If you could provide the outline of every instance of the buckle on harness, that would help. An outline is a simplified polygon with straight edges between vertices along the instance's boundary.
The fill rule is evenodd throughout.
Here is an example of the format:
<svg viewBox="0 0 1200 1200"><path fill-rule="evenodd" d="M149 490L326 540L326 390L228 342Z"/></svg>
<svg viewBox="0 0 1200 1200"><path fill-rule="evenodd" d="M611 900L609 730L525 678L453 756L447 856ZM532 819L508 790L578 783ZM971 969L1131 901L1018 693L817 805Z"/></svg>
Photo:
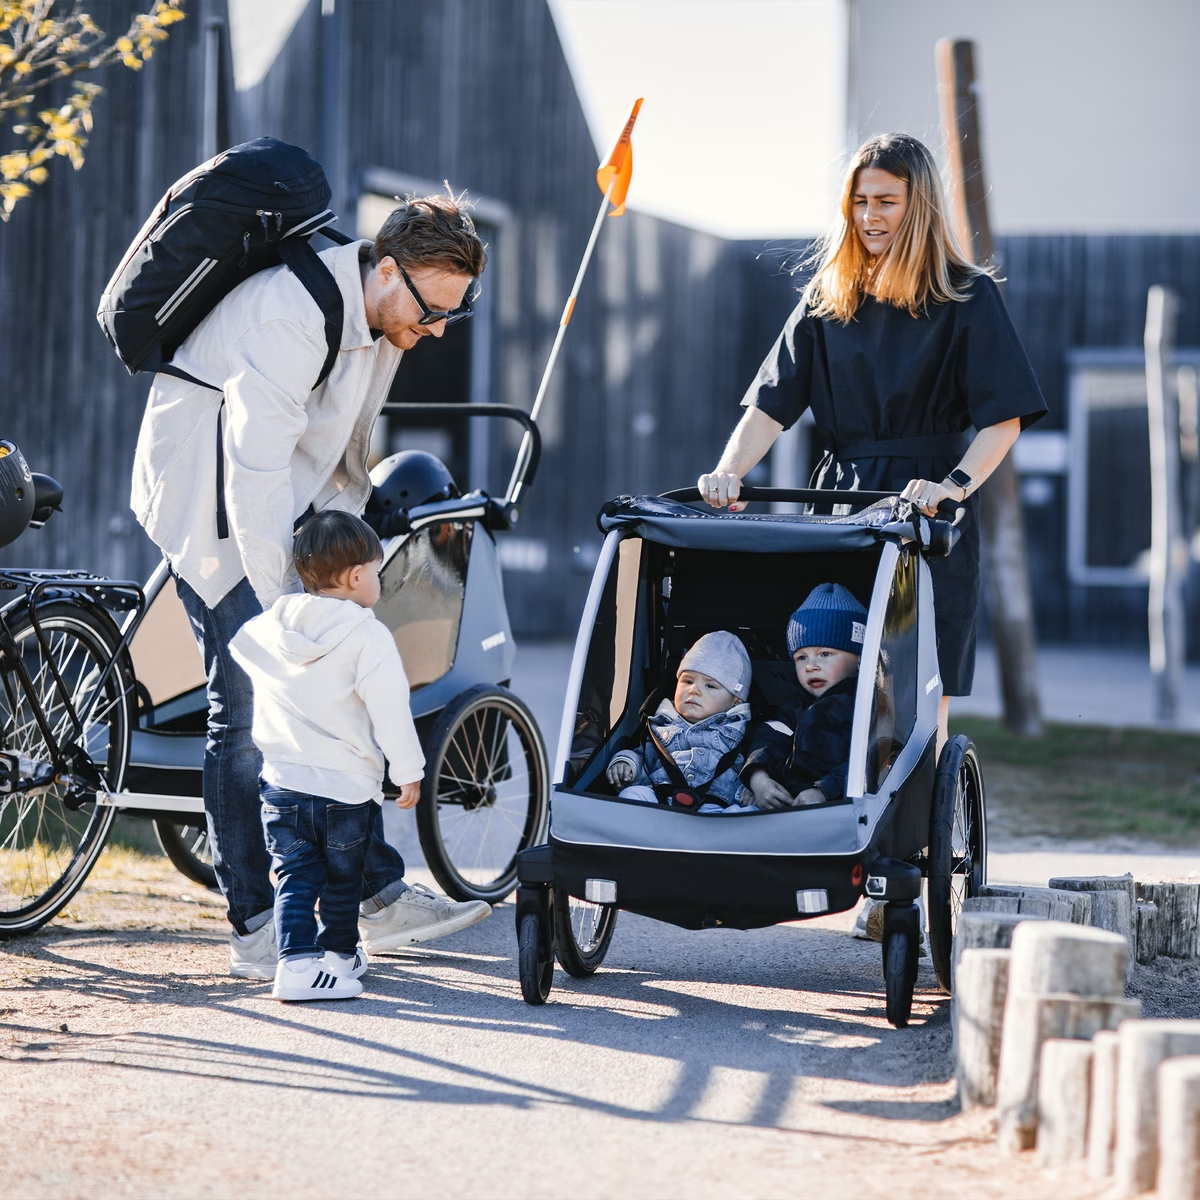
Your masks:
<svg viewBox="0 0 1200 1200"><path fill-rule="evenodd" d="M655 790L658 801L662 805L694 813L698 812L703 800L697 793L689 789L679 788L669 783L655 785Z"/></svg>

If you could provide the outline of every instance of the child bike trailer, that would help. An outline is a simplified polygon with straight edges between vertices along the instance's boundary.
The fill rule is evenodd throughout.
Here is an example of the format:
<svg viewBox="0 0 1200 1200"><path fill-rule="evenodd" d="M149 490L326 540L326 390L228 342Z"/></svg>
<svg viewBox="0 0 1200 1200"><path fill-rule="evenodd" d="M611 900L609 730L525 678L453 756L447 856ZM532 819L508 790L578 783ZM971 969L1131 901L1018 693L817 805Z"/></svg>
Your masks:
<svg viewBox="0 0 1200 1200"><path fill-rule="evenodd" d="M747 489L746 498L859 507L848 515L719 513L685 504L697 496L690 488L658 497L623 497L605 506L598 519L604 537L575 646L557 755L553 761L549 840L518 855L517 929L522 996L531 1004L544 1003L551 989L554 959L572 976L587 978L604 962L621 909L685 928L755 928L850 910L865 896L884 902L883 960L888 1020L903 1027L910 1016L920 938L919 896L925 888L930 948L938 983L949 992L953 930L962 902L986 882L986 817L982 774L976 750L965 737L954 737L934 756L941 694L928 557L950 553L959 534L951 520L928 519L893 494ZM677 667L689 646L708 631L729 630L743 640L753 666L751 731L798 687L785 636L788 616L816 584L842 583L869 609L855 699L845 798L782 812L705 813L623 799L605 777L613 754L642 744L644 703L659 689L672 690Z"/></svg>

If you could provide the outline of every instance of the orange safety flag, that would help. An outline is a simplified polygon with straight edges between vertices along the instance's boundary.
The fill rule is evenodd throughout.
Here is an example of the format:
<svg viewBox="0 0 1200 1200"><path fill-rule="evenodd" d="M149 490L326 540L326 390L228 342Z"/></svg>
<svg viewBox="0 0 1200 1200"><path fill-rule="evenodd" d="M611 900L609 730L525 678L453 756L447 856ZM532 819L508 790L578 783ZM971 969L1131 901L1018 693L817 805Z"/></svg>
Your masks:
<svg viewBox="0 0 1200 1200"><path fill-rule="evenodd" d="M629 119L612 152L606 162L599 167L596 173L597 183L602 193L607 193L611 182L612 188L610 199L614 209L607 215L617 218L625 213L625 202L632 174L632 157L631 134L644 98L638 98L634 105Z"/></svg>

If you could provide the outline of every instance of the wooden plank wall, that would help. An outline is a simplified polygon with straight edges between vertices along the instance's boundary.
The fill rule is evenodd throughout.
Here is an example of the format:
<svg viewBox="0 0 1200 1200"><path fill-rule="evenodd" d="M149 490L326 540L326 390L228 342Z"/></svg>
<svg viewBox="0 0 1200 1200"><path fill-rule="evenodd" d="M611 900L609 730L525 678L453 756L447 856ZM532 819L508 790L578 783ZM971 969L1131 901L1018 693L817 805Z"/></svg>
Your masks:
<svg viewBox="0 0 1200 1200"><path fill-rule="evenodd" d="M997 242L1009 309L1051 409L1038 428L1067 428L1068 351L1077 348L1142 347L1147 290L1156 282L1176 289L1181 299L1177 344L1200 347L1200 236L1045 236L1001 237ZM1085 588L1069 584L1067 573L1065 476L1056 478L1053 505L1025 510L1039 634L1046 641L1076 641L1144 645L1147 639L1146 588ZM1189 629L1200 630L1200 575L1193 564L1188 592ZM1193 636L1189 656L1200 657L1200 637Z"/></svg>
<svg viewBox="0 0 1200 1200"><path fill-rule="evenodd" d="M82 170L75 173L64 158L54 160L49 182L20 204L0 231L0 431L21 446L32 468L54 475L65 485L64 512L0 553L3 564L80 567L144 579L159 557L134 522L128 506L132 459L149 377L130 378L113 353L94 317L98 300L121 255L166 187L199 160L204 19L223 16L224 3L192 3L188 19L176 25L149 64L138 74L116 66L98 78L106 90L95 106L95 126ZM103 29L123 32L132 10L146 7L127 0L89 0L88 9Z"/></svg>
<svg viewBox="0 0 1200 1200"><path fill-rule="evenodd" d="M337 49L318 0L312 0L262 84L229 99L231 141L269 133L311 147L332 171L348 229L363 173L373 167L451 183L508 205L514 220L496 237L487 281L495 301L489 398L528 407L599 198L593 179L597 156L544 0L338 0L341 70L326 70ZM794 282L781 268L805 248L726 241L635 213L607 224L567 340L564 359L545 411L546 460L519 535L546 544L549 560L543 573L509 572L507 584L514 627L524 633L567 635L574 627L598 539L594 512L611 495L685 485L713 461L738 414L737 402L795 300ZM160 193L200 158L203 25L225 17L223 0L197 0L144 73L108 72L86 164L77 174L58 161L49 182L0 229L0 431L21 443L34 467L57 475L67 487L67 511L1 554L0 562L83 567L145 577L157 558L127 509L130 468L147 380L127 377L93 320L96 300L123 250ZM1148 284L1167 282L1183 293L1180 343L1200 344L1200 237L999 238L1011 310L1051 405L1048 429L1065 421L1065 353L1074 347L1139 345ZM1027 513L1042 636L1052 640L1138 640L1144 636L1144 591L1072 590L1065 578L1064 504ZM133 0L94 0L89 6L106 29L122 27ZM503 485L513 441L494 438L492 483Z"/></svg>

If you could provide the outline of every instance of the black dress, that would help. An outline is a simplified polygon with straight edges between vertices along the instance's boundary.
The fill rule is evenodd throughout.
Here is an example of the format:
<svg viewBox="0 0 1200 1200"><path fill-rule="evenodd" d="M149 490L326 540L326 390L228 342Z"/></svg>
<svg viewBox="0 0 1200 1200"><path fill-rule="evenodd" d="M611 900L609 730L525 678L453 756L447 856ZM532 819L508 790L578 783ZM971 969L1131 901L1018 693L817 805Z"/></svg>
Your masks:
<svg viewBox="0 0 1200 1200"><path fill-rule="evenodd" d="M966 301L931 305L918 317L867 296L849 324L804 315L801 305L796 307L743 399L742 406L755 406L788 428L809 408L826 449L812 476L812 487L899 491L917 477L940 483L961 459L970 426L980 429L1018 417L1024 429L1045 415L1047 405L994 282L987 276L974 278ZM973 683L979 586L978 496L970 497L960 543L948 558L931 560L940 671L945 696L969 695Z"/></svg>

